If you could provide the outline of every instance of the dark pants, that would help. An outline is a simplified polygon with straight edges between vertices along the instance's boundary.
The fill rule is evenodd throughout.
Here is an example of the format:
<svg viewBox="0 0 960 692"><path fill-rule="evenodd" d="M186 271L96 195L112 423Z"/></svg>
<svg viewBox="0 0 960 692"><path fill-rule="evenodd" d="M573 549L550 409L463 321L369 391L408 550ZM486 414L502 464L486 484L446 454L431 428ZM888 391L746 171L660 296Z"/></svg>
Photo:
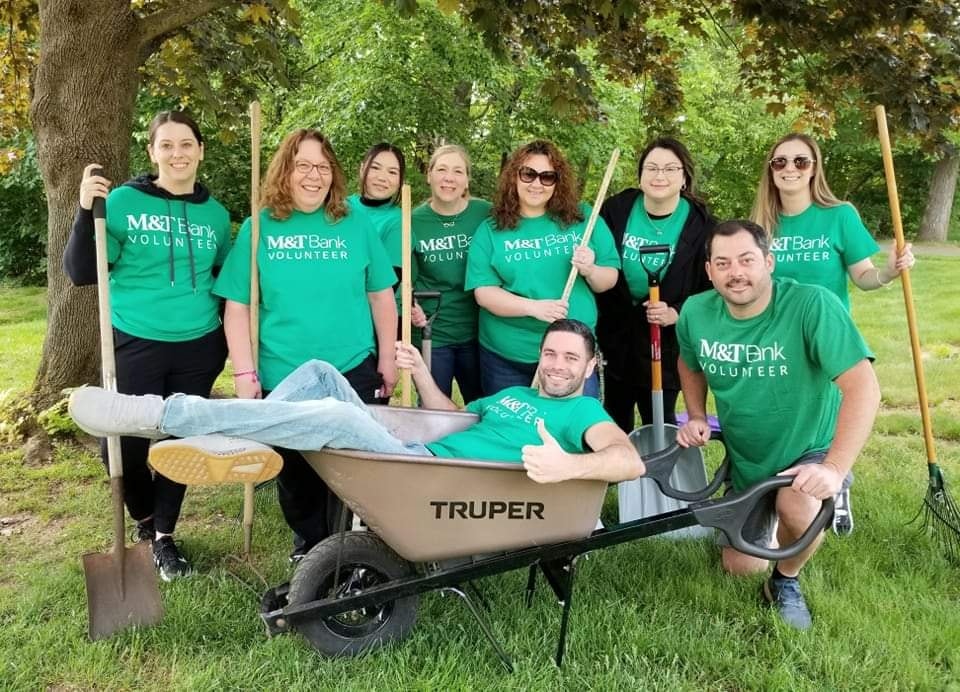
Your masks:
<svg viewBox="0 0 960 692"><path fill-rule="evenodd" d="M480 375L483 395L490 396L512 386L530 387L537 370L538 363L521 363L504 358L480 345L479 350ZM596 371L584 382L584 395L600 399L599 377Z"/></svg>
<svg viewBox="0 0 960 692"><path fill-rule="evenodd" d="M339 527L344 506L341 500L332 492L299 451L285 448L275 448L283 459L283 467L277 477L278 498L281 509L287 523L294 533L294 546L298 549L308 550L321 541L336 532ZM343 375L364 402L369 404L386 403L384 399L374 398L373 393L384 383L377 369L377 359L371 355L360 364ZM347 529L351 526L352 515L348 512L343 518Z"/></svg>
<svg viewBox="0 0 960 692"><path fill-rule="evenodd" d="M464 404L467 404L481 396L480 367L477 341L460 344L453 344L435 347L431 348L431 373L440 390L448 397L452 396L453 379L456 379Z"/></svg>
<svg viewBox="0 0 960 692"><path fill-rule="evenodd" d="M634 405L636 406L643 424L653 424L652 393L649 388L640 386L618 376L608 368L605 372L604 407L620 428L629 434L635 429ZM676 424L675 409L679 391L674 389L663 389L664 423Z"/></svg>
<svg viewBox="0 0 960 692"><path fill-rule="evenodd" d="M197 339L180 342L163 342L136 337L114 329L114 336L118 391L127 394L156 394L166 397L176 393L208 396L215 380L223 369L227 351L223 330L219 328ZM147 462L150 441L142 438L120 437L123 472L124 501L132 518L139 521L153 515L155 530L162 533L173 533L187 487L150 471ZM103 463L107 465L106 440L101 442Z"/></svg>

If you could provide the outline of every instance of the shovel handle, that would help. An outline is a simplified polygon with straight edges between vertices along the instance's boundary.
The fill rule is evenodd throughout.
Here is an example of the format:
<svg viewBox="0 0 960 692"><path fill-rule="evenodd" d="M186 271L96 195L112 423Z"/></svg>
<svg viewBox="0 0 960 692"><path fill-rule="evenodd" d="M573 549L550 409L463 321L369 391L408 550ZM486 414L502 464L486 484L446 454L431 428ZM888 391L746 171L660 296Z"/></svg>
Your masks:
<svg viewBox="0 0 960 692"><path fill-rule="evenodd" d="M725 457L723 462L708 485L697 491L684 491L673 487L670 481L675 467L683 451L678 443L674 442L665 449L651 455L644 455L645 473L643 477L653 480L663 494L671 498L689 502L701 501L715 494L727 477L730 463L729 458Z"/></svg>
<svg viewBox="0 0 960 692"><path fill-rule="evenodd" d="M412 247L411 230L411 186L404 184L401 189L401 341L406 346L411 345L412 335L412 284L411 275L412 271L411 260ZM412 406L412 395L411 370L403 367L400 371L401 404L406 407Z"/></svg>
<svg viewBox="0 0 960 692"><path fill-rule="evenodd" d="M258 257L260 237L260 172L261 164L260 157L262 121L259 101L252 101L249 108L251 147L251 178L250 199L251 215L250 270L249 327L253 368L258 371L259 341L259 313L260 291Z"/></svg>

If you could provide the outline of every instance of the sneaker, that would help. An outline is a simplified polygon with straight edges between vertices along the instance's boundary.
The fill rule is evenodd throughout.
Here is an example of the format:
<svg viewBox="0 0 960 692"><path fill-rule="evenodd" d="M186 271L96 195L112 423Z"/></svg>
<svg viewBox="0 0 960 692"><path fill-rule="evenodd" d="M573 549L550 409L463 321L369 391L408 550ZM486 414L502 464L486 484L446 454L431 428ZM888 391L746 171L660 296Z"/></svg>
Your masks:
<svg viewBox="0 0 960 692"><path fill-rule="evenodd" d="M81 429L96 437L105 437L113 435L125 435L155 439L166 437L159 429L163 410L163 398L156 395L125 395L98 387L84 387L73 391L69 399L68 410L72 418Z"/></svg>
<svg viewBox="0 0 960 692"><path fill-rule="evenodd" d="M169 582L179 577L188 576L191 572L190 565L180 552L171 536L167 535L153 542L154 563L158 569L160 577L165 581Z"/></svg>
<svg viewBox="0 0 960 692"><path fill-rule="evenodd" d="M839 536L843 536L850 535L853 531L854 525L850 495L849 489L843 489L836 495L832 529L835 534Z"/></svg>
<svg viewBox="0 0 960 692"><path fill-rule="evenodd" d="M304 547L295 547L289 556L289 564L296 566L303 560L307 553L308 549Z"/></svg>
<svg viewBox="0 0 960 692"><path fill-rule="evenodd" d="M785 623L798 630L808 630L812 625L812 620L810 612L804 598L797 578L783 578L777 579L772 576L763 584L762 594L765 601L775 607Z"/></svg>
<svg viewBox="0 0 960 692"><path fill-rule="evenodd" d="M138 521L131 535L131 543L151 542L154 540L155 532L153 517L140 521Z"/></svg>
<svg viewBox="0 0 960 692"><path fill-rule="evenodd" d="M282 457L269 446L241 438L218 435L203 435L160 442L152 446L149 453L149 464L159 473L171 480L187 485L197 485L227 483L258 483L272 479L279 473L283 464Z"/></svg>

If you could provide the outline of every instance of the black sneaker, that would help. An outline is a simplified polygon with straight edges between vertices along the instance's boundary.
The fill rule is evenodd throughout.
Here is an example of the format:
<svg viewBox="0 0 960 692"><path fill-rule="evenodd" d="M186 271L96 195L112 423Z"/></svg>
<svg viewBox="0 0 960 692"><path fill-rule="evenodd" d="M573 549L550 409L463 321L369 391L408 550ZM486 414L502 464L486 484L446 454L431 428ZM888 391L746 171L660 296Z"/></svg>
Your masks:
<svg viewBox="0 0 960 692"><path fill-rule="evenodd" d="M309 549L299 546L294 548L294 549L289 556L289 563L292 565L296 565L300 563L306 555Z"/></svg>
<svg viewBox="0 0 960 692"><path fill-rule="evenodd" d="M132 543L151 542L154 540L155 534L153 519L151 518L137 522L131 534L130 538Z"/></svg>
<svg viewBox="0 0 960 692"><path fill-rule="evenodd" d="M191 573L190 565L180 552L171 536L167 535L153 541L154 561L160 576L164 581L169 582L176 578L186 576Z"/></svg>
<svg viewBox="0 0 960 692"><path fill-rule="evenodd" d="M776 578L772 576L763 584L762 593L764 600L776 608L779 614L785 623L798 630L808 630L812 625L812 620L810 612L804 598L797 578Z"/></svg>

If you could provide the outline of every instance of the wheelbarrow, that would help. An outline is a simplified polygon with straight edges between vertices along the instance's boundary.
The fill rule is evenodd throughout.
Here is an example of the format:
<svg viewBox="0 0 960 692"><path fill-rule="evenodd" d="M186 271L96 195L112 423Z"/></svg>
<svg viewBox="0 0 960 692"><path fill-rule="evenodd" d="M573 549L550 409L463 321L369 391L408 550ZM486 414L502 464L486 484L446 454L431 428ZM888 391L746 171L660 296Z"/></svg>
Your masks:
<svg viewBox="0 0 960 692"><path fill-rule="evenodd" d="M530 480L519 463L400 455L327 449L303 454L313 468L371 530L332 536L314 547L299 564L290 582L269 590L261 601L261 615L270 636L296 630L325 656L355 655L404 638L415 623L418 595L431 591L450 592L463 600L505 667L512 671L513 664L469 592L479 578L528 567L527 604L532 597L538 573L542 573L563 607L555 659L558 666L562 663L574 587L577 557L590 551L695 525L721 530L736 549L761 558L779 560L798 554L821 532L833 513L832 500L826 500L811 525L794 544L777 548L751 544L741 534L749 514L766 495L792 483L792 477L775 476L744 491L716 499L699 499L686 508L606 528L595 529L607 485L604 481L572 481L541 485ZM475 423L475 414L371 406L379 420L401 439L414 437L426 443ZM675 492L669 483L680 450L675 444L646 458L647 473L666 493ZM707 498L717 490L726 472L726 464L697 496Z"/></svg>

